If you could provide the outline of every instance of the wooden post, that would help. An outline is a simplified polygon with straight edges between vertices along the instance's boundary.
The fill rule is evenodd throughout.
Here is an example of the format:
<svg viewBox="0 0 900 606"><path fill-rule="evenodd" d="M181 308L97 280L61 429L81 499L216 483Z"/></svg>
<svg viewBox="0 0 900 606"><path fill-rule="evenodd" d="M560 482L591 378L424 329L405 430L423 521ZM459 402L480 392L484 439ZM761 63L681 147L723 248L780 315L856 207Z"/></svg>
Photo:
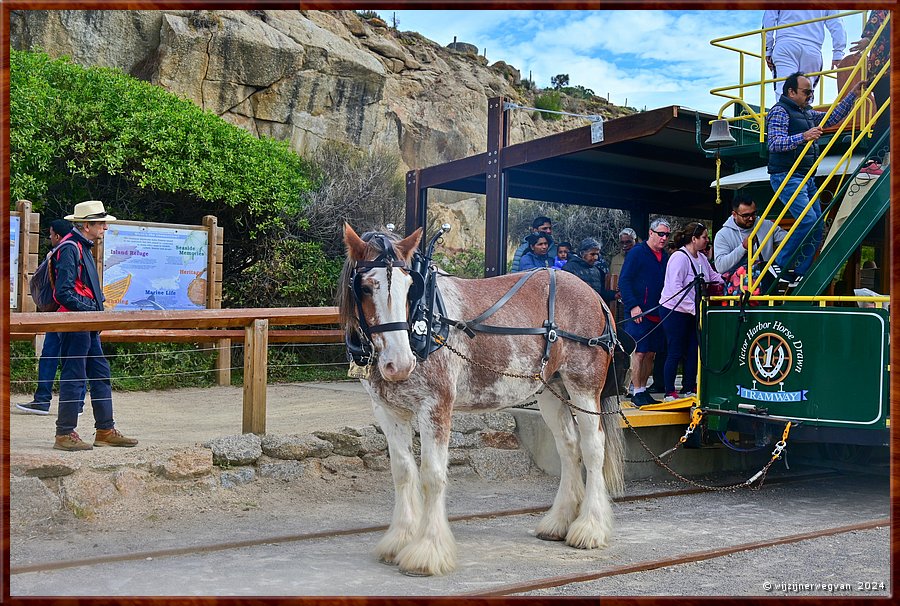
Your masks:
<svg viewBox="0 0 900 606"><path fill-rule="evenodd" d="M207 275L207 309L220 309L222 294L221 284L222 278L222 236L223 230L217 226L217 217L210 215L203 217L203 225L208 230ZM222 339L216 342L217 355L216 368L218 386L231 386L231 339Z"/></svg>
<svg viewBox="0 0 900 606"><path fill-rule="evenodd" d="M231 339L226 338L216 341L216 345L218 354L216 362L216 375L218 385L223 386L231 386Z"/></svg>
<svg viewBox="0 0 900 606"><path fill-rule="evenodd" d="M485 278L505 274L506 266L508 203L508 192L502 165L502 153L508 142L508 117L503 108L505 97L495 97L488 100L488 119L487 164L485 168L486 185L485 250Z"/></svg>
<svg viewBox="0 0 900 606"><path fill-rule="evenodd" d="M219 277L217 274L218 267L216 261L217 235L217 218L211 215L203 216L203 225L207 229L208 233L207 272L207 298L206 305L207 309L221 308L217 305L215 299L215 283Z"/></svg>
<svg viewBox="0 0 900 606"><path fill-rule="evenodd" d="M406 200L405 223L405 233L410 234L419 227L427 228L427 190L420 189L420 170L409 170L406 175ZM426 244L427 237L423 237L419 247L424 251Z"/></svg>
<svg viewBox="0 0 900 606"><path fill-rule="evenodd" d="M32 212L32 203L27 200L18 200L16 207L16 211L19 216L20 226L20 232L19 236L20 246L18 262L18 291L15 303L17 311L24 312L33 312L37 310L31 297L28 284L30 278L36 270L39 263L40 214Z"/></svg>
<svg viewBox="0 0 900 606"><path fill-rule="evenodd" d="M265 434L266 426L267 353L268 337L268 319L257 319L245 328L244 363L243 418L242 432L246 433Z"/></svg>
<svg viewBox="0 0 900 606"><path fill-rule="evenodd" d="M104 283L104 264L105 242L105 238L98 238L89 252L93 255L93 257L101 287L102 290Z"/></svg>

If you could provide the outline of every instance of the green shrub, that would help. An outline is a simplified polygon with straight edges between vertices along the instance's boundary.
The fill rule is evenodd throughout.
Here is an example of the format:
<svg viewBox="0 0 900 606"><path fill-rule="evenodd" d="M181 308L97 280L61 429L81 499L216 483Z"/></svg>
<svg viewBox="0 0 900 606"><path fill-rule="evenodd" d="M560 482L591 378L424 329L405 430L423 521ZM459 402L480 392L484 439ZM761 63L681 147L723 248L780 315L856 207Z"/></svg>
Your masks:
<svg viewBox="0 0 900 606"><path fill-rule="evenodd" d="M560 91L552 90L540 94L535 97L535 107L546 110L557 111L562 111L562 104ZM545 119L552 120L558 120L563 117L558 114L554 114L543 112L539 112L540 116Z"/></svg>
<svg viewBox="0 0 900 606"><path fill-rule="evenodd" d="M343 257L327 258L323 253L321 243L286 239L272 244L265 256L265 260L246 268L238 280L225 285L223 293L228 300L240 300L242 305L248 307L323 306L333 305L336 286L344 261Z"/></svg>
<svg viewBox="0 0 900 606"><path fill-rule="evenodd" d="M573 86L565 86L560 89L562 92L571 97L579 99L591 100L596 96L593 90L580 85Z"/></svg>
<svg viewBox="0 0 900 606"><path fill-rule="evenodd" d="M53 60L45 53L10 50L10 200L32 199L35 210L49 216L48 221L71 211L72 202L102 195L106 206L125 219L196 223L203 213L219 215L219 224L246 230L251 237L283 224L286 217L296 216L302 209L300 195L311 187L308 164L291 151L287 143L254 136L185 99L111 68L83 68L64 58Z"/></svg>
<svg viewBox="0 0 900 606"><path fill-rule="evenodd" d="M433 259L437 266L449 273L456 276L466 278L480 278L484 277L485 265L485 255L482 250L470 249L449 254L439 251L434 253Z"/></svg>

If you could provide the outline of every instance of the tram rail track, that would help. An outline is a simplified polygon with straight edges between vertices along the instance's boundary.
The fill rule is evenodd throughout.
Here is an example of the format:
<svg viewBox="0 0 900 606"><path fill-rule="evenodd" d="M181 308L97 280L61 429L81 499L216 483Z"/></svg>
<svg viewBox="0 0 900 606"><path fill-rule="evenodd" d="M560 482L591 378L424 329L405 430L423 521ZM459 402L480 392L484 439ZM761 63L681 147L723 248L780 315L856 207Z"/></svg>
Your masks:
<svg viewBox="0 0 900 606"><path fill-rule="evenodd" d="M388 525L377 525L343 529L339 529L308 533L300 533L190 546L132 552L125 554L114 554L67 560L62 560L21 565L10 565L9 572L10 576L30 573L55 571L64 569L151 559L196 555L274 544L319 540L345 536L359 535L386 531ZM540 506L464 514L449 516L449 522L457 522L543 513L549 509L550 504ZM614 499L615 503L629 503L704 493L709 491L699 488L686 488L628 495ZM806 473L798 476L783 476L766 479L766 484L785 484L816 480L839 476L836 471Z"/></svg>
<svg viewBox="0 0 900 606"><path fill-rule="evenodd" d="M577 573L516 583L495 588L489 591L481 591L458 594L467 597L491 597L508 596L542 589L557 588L568 585L593 581L604 578L650 571L661 568L720 558L737 553L751 551L863 530L871 530L891 525L891 518L882 518L859 523L782 536L760 541L739 544L721 548L689 553L661 559L646 561L589 573Z"/></svg>

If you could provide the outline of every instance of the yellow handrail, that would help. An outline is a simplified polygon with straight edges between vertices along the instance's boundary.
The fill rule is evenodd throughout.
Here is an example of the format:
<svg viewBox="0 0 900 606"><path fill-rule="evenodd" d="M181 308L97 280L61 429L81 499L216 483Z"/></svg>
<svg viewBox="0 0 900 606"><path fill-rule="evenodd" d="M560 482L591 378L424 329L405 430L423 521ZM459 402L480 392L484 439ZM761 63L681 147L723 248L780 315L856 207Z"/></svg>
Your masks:
<svg viewBox="0 0 900 606"><path fill-rule="evenodd" d="M712 45L740 53L740 72L738 85L711 89L711 94L730 98L719 111L719 118L732 122L751 119L758 130L760 143L765 141L765 85L785 78L766 79L765 36L767 32L830 19L836 19L861 13L865 27L866 11L850 11L834 15L788 24L765 28L712 40ZM835 167L827 176L824 183L795 220L781 244L777 246L773 254L754 281L752 268L765 244L774 236L774 230L768 232L755 250L752 243L762 224L757 222L748 238L747 273L743 278L743 286L752 292L759 286L765 274L785 245L787 240L795 233L800 221L818 200L819 193L837 173L841 171L841 184L850 168L850 157L864 136L870 136L872 126L890 104L890 99L880 100L881 106L868 120L866 114L869 95L877 82L888 73L890 65L889 60L859 96L850 112L802 180L799 186L774 220L776 224L782 220L808 180L814 177L820 163L848 125L862 125L859 134L853 138L849 147ZM820 82L824 82L824 77L834 77L838 71L850 71L845 83L829 106L822 119L820 126L824 126L842 98L846 95L856 74L865 82L867 57L890 19L889 15L870 39L856 65L813 73L808 75L821 75ZM760 54L721 43L752 35L760 35ZM760 63L760 81L746 82L744 76L744 55L756 58ZM746 102L744 90L755 86L760 86L760 111L756 111ZM786 178L760 216L767 217L774 207L788 182ZM732 104L742 105L746 114L724 119L722 113ZM788 173L793 174L814 141L807 141ZM738 96L724 93L735 88L739 90ZM821 88L824 97L824 83Z"/></svg>
<svg viewBox="0 0 900 606"><path fill-rule="evenodd" d="M748 239L748 287L751 292L758 287L768 269L786 244L788 239L794 234L800 222L818 199L820 193L842 166L849 169L849 158L877 120L890 104L890 98L887 98L854 138L836 166L826 177L822 184L795 220L784 239L775 249L771 257L764 265L758 277L753 281L751 268L758 259L763 246L774 236L774 230L770 230L763 238L754 254L752 242L763 222L757 222ZM851 121L844 120L836 132L807 172L796 190L773 221L776 224L782 220L809 179L814 178L819 165L832 146L840 139L840 135ZM857 112L858 108L866 104L870 93L879 80L887 74L890 66L889 60L868 86L864 88L851 111L851 115ZM767 217L789 181L785 179L773 195L761 216ZM789 175L794 173L813 142L808 140L789 171ZM841 91L842 97L856 71L860 69L865 59L864 56L854 69ZM820 127L826 123L837 104L836 103L824 114Z"/></svg>
<svg viewBox="0 0 900 606"><path fill-rule="evenodd" d="M719 117L736 100L740 99L748 112L748 116L739 116L728 119L729 121L744 120L753 120L759 131L759 143L764 142L765 130L764 126L766 111L765 95L767 86L778 81L782 81L786 78L767 78L767 66L765 60L766 33L773 31L816 22L838 19L859 14L862 18L862 27L866 26L866 10L856 10L794 23L780 25L713 39L710 45L739 53L739 84L712 89L709 93L729 100L719 111ZM760 37L760 52L756 52L725 44L726 42L755 35ZM825 78L835 78L839 71L847 71L851 68L846 68L827 69L807 75L819 76L820 100L825 100ZM745 57L755 58L759 63L759 80L751 82L745 80ZM746 102L746 89L759 87L760 108L758 112L751 110ZM737 88L737 94L727 93ZM873 36L872 41L878 37Z"/></svg>

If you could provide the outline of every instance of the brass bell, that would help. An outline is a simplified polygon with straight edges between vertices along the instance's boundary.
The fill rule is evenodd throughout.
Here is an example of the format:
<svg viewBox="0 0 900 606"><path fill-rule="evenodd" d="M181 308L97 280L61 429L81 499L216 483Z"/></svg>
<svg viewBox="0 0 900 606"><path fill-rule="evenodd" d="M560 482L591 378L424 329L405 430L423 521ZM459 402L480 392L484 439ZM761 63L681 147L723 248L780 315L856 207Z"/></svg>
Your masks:
<svg viewBox="0 0 900 606"><path fill-rule="evenodd" d="M736 140L731 136L728 121L724 119L718 119L711 122L711 133L709 137L705 142L705 145L717 147L736 144Z"/></svg>

